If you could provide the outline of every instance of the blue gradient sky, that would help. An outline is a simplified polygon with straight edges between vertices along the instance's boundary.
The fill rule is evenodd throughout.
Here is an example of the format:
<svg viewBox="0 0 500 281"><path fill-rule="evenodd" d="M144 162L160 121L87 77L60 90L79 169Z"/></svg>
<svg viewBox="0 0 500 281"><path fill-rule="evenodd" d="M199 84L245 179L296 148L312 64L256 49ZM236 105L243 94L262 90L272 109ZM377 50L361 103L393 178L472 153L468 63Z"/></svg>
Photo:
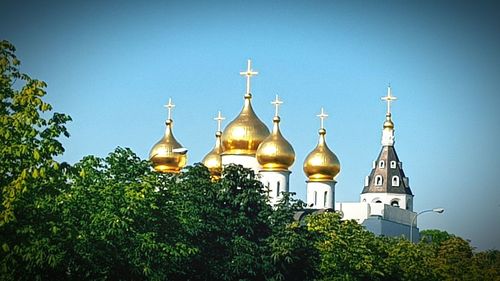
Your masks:
<svg viewBox="0 0 500 281"><path fill-rule="evenodd" d="M118 146L129 147L145 159L150 148L163 134L166 112L163 106L170 96L176 105L174 115L176 137L189 151L189 163L198 162L213 147L216 124L213 119L219 109L231 121L242 107L246 81L238 75L246 66L246 58L252 58L254 69L261 72L253 81L254 108L262 120L270 127L274 110L270 102L278 93L285 102L281 110L283 135L293 144L297 157L291 179L291 190L305 200L305 177L302 171L302 163L306 155L316 145L319 122L316 115L322 105L330 116L325 123L329 145L343 164L336 191L336 201L358 201L364 180L380 150L381 127L384 120L385 106L380 99L390 82L398 99L392 108L396 130L396 147L415 196L415 211L442 206L447 210L442 215L428 214L419 217L419 227L443 229L471 240L478 249L500 248L499 135L500 109L500 9L493 4L482 3L385 1L362 2L280 1L233 1L213 3L188 1L139 3L98 1L34 3L22 1L1 1L0 37L16 44L23 71L48 83L48 100L56 110L71 115L74 120L69 126L71 138L63 141L67 151L61 160L73 163L89 154L104 156Z"/></svg>

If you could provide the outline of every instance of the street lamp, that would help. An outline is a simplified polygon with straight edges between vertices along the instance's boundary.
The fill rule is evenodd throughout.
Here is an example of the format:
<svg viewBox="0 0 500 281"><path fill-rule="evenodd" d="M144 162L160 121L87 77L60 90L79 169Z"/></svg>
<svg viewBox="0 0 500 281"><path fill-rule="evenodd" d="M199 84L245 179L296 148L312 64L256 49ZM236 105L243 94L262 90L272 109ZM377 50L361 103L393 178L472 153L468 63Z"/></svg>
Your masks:
<svg viewBox="0 0 500 281"><path fill-rule="evenodd" d="M414 225L416 220L418 216L424 213L431 212L439 213L440 214L444 212L444 208L432 208L434 209L430 209L424 210L416 214L413 218L410 225L410 236L409 234L410 239L408 239L412 242L413 242L412 238L413 230L413 225Z"/></svg>

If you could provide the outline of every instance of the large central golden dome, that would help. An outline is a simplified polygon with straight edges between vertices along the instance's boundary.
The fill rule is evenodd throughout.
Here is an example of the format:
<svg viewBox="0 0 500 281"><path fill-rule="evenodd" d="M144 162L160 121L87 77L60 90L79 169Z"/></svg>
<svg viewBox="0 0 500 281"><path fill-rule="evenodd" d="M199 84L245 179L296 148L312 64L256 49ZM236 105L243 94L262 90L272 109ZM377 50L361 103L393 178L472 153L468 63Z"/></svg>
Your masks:
<svg viewBox="0 0 500 281"><path fill-rule="evenodd" d="M304 162L303 169L306 175L310 181L318 181L333 180L340 171L340 163L337 157L329 148L326 143L325 137L326 131L323 127L319 131L319 140L318 144L314 150L309 153Z"/></svg>
<svg viewBox="0 0 500 281"><path fill-rule="evenodd" d="M255 155L257 149L261 142L269 135L269 131L265 124L257 117L251 105L251 94L246 94L244 106L239 115L231 122L226 127L222 135L222 142L224 150L223 154L226 155L230 154L247 155Z"/></svg>
<svg viewBox="0 0 500 281"><path fill-rule="evenodd" d="M277 115L273 119L273 130L271 134L262 142L258 148L256 155L258 162L262 166L264 170L275 171L280 171L287 170L294 163L295 159L295 153L291 145L283 136L280 131L279 126L280 119Z"/></svg>

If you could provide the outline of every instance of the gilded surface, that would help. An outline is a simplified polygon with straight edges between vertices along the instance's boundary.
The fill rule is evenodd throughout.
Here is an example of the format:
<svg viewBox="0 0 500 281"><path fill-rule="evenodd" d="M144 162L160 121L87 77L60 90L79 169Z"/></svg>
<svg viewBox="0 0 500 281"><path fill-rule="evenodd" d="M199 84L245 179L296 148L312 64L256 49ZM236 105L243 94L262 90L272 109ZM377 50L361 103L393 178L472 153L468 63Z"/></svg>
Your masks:
<svg viewBox="0 0 500 281"><path fill-rule="evenodd" d="M295 153L291 145L282 135L279 129L279 117L275 116L273 122L274 122L273 129L272 133L261 143L257 150L256 155L258 161L262 166L264 170L287 170L294 163L295 159Z"/></svg>
<svg viewBox="0 0 500 281"><path fill-rule="evenodd" d="M202 163L204 165L208 168L212 176L216 177L216 178L220 177L222 170L222 165L221 154L223 150L222 147L221 137L221 133L219 130L216 134L216 142L214 148L203 158Z"/></svg>
<svg viewBox="0 0 500 281"><path fill-rule="evenodd" d="M155 170L159 172L174 173L179 173L181 169L185 166L187 161L187 157L185 152L176 152L175 149L181 149L182 146L175 138L172 131L172 120L168 119L166 123L167 123L167 128L164 135L162 139L155 144L151 150L149 155L149 159L153 162L153 166Z"/></svg>
<svg viewBox="0 0 500 281"><path fill-rule="evenodd" d="M257 149L261 142L269 135L269 131L265 124L257 117L251 105L251 95L245 95L245 103L243 108L239 115L231 122L227 126L222 134L223 154L255 155Z"/></svg>
<svg viewBox="0 0 500 281"><path fill-rule="evenodd" d="M320 128L319 135L319 140L318 144L314 150L309 153L304 162L303 169L307 177L312 181L333 180L337 175L340 171L340 163L337 157L328 147L326 143L325 138L326 130Z"/></svg>

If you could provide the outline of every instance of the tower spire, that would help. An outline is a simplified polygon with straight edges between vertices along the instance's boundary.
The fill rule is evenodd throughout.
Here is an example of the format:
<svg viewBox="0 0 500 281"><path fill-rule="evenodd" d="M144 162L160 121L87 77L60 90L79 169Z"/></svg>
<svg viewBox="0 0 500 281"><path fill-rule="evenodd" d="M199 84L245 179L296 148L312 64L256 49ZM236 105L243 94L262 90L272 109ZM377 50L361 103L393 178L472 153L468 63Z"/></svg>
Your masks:
<svg viewBox="0 0 500 281"><path fill-rule="evenodd" d="M381 99L386 101L387 103L387 111L386 115L390 116L391 114L391 102L392 102L398 99L396 98L398 97L392 96L392 92L390 84L389 84L387 92L387 96L382 97Z"/></svg>
<svg viewBox="0 0 500 281"><path fill-rule="evenodd" d="M383 125L382 139L381 144L384 146L393 146L394 144L394 124L392 120L391 109L391 102L395 101L397 99L394 95L393 97L392 94L391 86L389 84L387 92L387 96L382 97L381 99L387 102L387 106L386 119Z"/></svg>
<svg viewBox="0 0 500 281"><path fill-rule="evenodd" d="M251 90L251 83L250 85L251 79L251 77L258 74L258 72L254 71L253 70L251 67L251 59L248 59L247 64L247 70L245 71L240 72L240 75L245 76L246 76L246 92L245 97L251 97L251 93L250 88Z"/></svg>

